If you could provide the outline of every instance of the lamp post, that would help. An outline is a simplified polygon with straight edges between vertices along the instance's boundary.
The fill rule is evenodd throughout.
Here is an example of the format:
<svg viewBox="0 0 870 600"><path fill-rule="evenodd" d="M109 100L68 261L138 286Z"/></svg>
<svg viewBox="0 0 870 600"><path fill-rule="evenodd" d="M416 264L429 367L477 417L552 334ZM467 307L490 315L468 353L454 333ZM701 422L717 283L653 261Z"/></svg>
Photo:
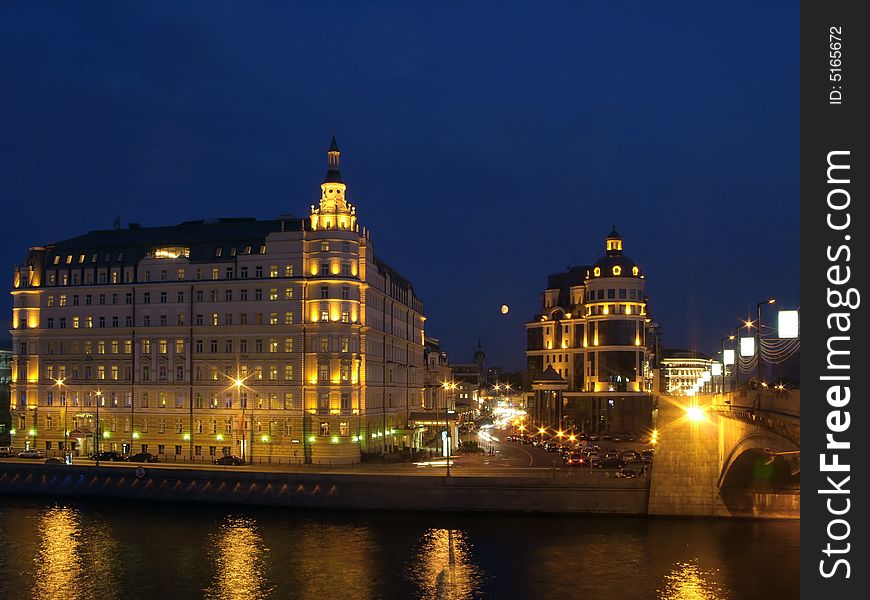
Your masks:
<svg viewBox="0 0 870 600"><path fill-rule="evenodd" d="M725 357L725 342L736 339L734 335L730 335L722 338L721 344L722 356L722 372L721 376L722 388L721 392L724 394L726 390L725 389L726 378L727 368Z"/></svg>
<svg viewBox="0 0 870 600"><path fill-rule="evenodd" d="M242 455L241 458L243 462L245 461L246 451L246 445L244 437L244 430L247 422L246 419L246 404L242 404L241 397L241 388L244 382L241 378L238 377L233 380L233 387L235 388L238 402L242 406L243 414L241 444L241 451Z"/></svg>
<svg viewBox="0 0 870 600"><path fill-rule="evenodd" d="M771 298L757 303L756 310L756 321L757 329L756 333L757 343L757 351L758 355L757 362L757 377L760 386L763 381L763 366L761 340L762 331L761 310L762 306L769 304L773 304L776 302L775 298Z"/></svg>
<svg viewBox="0 0 870 600"><path fill-rule="evenodd" d="M64 378L55 379L56 385L59 389L59 402L61 400L64 411L64 419L63 423L64 433L64 443L63 447L64 453L64 459L69 452L68 447L67 417L66 398L63 390L64 382Z"/></svg>
<svg viewBox="0 0 870 600"><path fill-rule="evenodd" d="M101 430L99 416L99 409L102 397L102 392L98 389L95 394L96 398L96 424L95 422L96 430L94 435L95 441L95 465L99 467L100 453L99 449L100 439L102 435Z"/></svg>

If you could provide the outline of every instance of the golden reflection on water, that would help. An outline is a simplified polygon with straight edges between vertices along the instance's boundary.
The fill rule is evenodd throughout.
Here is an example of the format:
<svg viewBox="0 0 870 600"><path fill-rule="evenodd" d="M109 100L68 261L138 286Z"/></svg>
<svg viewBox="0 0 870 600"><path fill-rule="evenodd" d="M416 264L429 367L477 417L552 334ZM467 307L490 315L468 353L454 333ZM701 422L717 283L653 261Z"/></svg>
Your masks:
<svg viewBox="0 0 870 600"><path fill-rule="evenodd" d="M664 578L665 589L658 590L658 600L725 600L728 596L716 579L716 572L702 570L694 560L689 562L678 562Z"/></svg>
<svg viewBox="0 0 870 600"><path fill-rule="evenodd" d="M34 560L35 566L33 598L47 598L76 597L82 595L82 564L78 555L81 535L80 515L77 510L67 507L54 507L40 515L37 526L39 544Z"/></svg>
<svg viewBox="0 0 870 600"><path fill-rule="evenodd" d="M264 544L262 538L258 532L254 520L246 518L229 518L212 538L215 579L212 586L205 591L205 598L236 599L262 598L271 593L267 586L264 572L269 550Z"/></svg>
<svg viewBox="0 0 870 600"><path fill-rule="evenodd" d="M419 598L461 600L478 596L482 593L482 578L480 568L473 563L469 545L465 533L460 530L440 529L430 529L424 535L415 557L416 561L411 569L412 580L418 585Z"/></svg>

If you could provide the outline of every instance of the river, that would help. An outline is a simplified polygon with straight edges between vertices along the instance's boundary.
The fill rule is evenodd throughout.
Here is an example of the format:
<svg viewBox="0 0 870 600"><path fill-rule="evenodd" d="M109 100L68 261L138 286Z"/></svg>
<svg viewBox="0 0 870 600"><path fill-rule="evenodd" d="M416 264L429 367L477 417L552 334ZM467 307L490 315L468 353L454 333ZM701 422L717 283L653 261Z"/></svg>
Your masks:
<svg viewBox="0 0 870 600"><path fill-rule="evenodd" d="M411 513L318 512L298 510L102 501L45 501L15 497L0 497L0 598L215 598L413 598L462 600L475 598L710 599L798 598L799 591L799 521L766 521Z"/></svg>

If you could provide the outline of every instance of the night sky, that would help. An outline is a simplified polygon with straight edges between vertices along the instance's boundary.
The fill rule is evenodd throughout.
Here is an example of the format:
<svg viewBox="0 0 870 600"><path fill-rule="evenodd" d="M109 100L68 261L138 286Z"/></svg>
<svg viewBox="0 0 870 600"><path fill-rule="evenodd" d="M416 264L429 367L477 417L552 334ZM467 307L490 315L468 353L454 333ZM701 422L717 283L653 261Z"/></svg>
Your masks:
<svg viewBox="0 0 870 600"><path fill-rule="evenodd" d="M318 197L333 129L342 151L342 173L363 225L371 227L376 253L412 281L428 315L427 333L440 339L452 362L468 362L480 337L490 363L514 370L524 368L525 322L538 312L547 275L573 264L590 264L603 254L603 239L614 223L625 239L625 252L645 269L652 318L663 326L665 344L714 352L722 338L763 299L775 295L781 307L796 308L799 300L799 199L798 2L527 3L455 3L288 6L285 2L5 2L0 5L0 195L7 216L0 251L8 285L28 248L111 226L115 217L149 226L209 217L305 215ZM2 302L4 336L11 325L11 297ZM498 311L503 302L512 308L506 317Z"/></svg>

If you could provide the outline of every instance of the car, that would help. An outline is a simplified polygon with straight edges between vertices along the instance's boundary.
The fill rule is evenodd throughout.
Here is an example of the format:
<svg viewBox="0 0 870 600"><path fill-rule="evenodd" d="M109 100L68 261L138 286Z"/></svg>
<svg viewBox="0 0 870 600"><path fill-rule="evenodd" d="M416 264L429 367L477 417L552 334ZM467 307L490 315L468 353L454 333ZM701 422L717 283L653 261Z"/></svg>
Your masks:
<svg viewBox="0 0 870 600"><path fill-rule="evenodd" d="M10 457L14 456L14 452L12 447L10 446L0 446L0 457Z"/></svg>
<svg viewBox="0 0 870 600"><path fill-rule="evenodd" d="M214 464L219 465L239 466L245 464L245 461L238 457L234 455L225 455L213 460Z"/></svg>
<svg viewBox="0 0 870 600"><path fill-rule="evenodd" d="M611 441L613 437L612 434L606 433L601 436L601 440L606 441Z"/></svg>
<svg viewBox="0 0 870 600"><path fill-rule="evenodd" d="M588 441L592 442L596 442L599 441L600 437L596 434L590 434L588 437Z"/></svg>
<svg viewBox="0 0 870 600"><path fill-rule="evenodd" d="M124 456L120 452L116 451L101 451L99 455L95 454L90 456L90 460L97 460L111 462L122 462L126 460Z"/></svg>
<svg viewBox="0 0 870 600"><path fill-rule="evenodd" d="M616 459L620 459L620 456L618 451L614 450L608 450L605 454L605 460Z"/></svg>
<svg viewBox="0 0 870 600"><path fill-rule="evenodd" d="M628 463L636 462L640 462L640 456L637 452L632 450L628 450L622 454L622 460Z"/></svg>
<svg viewBox="0 0 870 600"><path fill-rule="evenodd" d="M630 433L625 436L624 437L625 441L630 442L634 442L636 439L634 434L632 433Z"/></svg>
<svg viewBox="0 0 870 600"><path fill-rule="evenodd" d="M616 472L615 477L620 478L633 478L637 475L635 471L625 468L623 468Z"/></svg>
<svg viewBox="0 0 870 600"><path fill-rule="evenodd" d="M596 462L595 466L599 468L610 469L620 469L624 468L626 463L619 459L606 459Z"/></svg>
<svg viewBox="0 0 870 600"><path fill-rule="evenodd" d="M62 458L56 457L49 457L44 460L44 464L66 464Z"/></svg>
<svg viewBox="0 0 870 600"><path fill-rule="evenodd" d="M142 452L132 455L128 458L128 462L135 462L154 463L159 462L159 458L155 455L148 452Z"/></svg>
<svg viewBox="0 0 870 600"><path fill-rule="evenodd" d="M544 445L544 450L549 453L550 452L556 452L559 450L559 446L557 443L553 442L546 442Z"/></svg>
<svg viewBox="0 0 870 600"><path fill-rule="evenodd" d="M646 449L641 451L640 456L640 461L646 463L652 463L654 454L653 450Z"/></svg>
<svg viewBox="0 0 870 600"><path fill-rule="evenodd" d="M588 464L588 459L577 453L571 453L564 457L563 461L566 466L574 467L583 466Z"/></svg>
<svg viewBox="0 0 870 600"><path fill-rule="evenodd" d="M27 459L44 458L44 453L42 450L30 449L19 452L17 456L20 458L29 458Z"/></svg>
<svg viewBox="0 0 870 600"><path fill-rule="evenodd" d="M612 441L616 443L619 443L623 441L623 436L618 434L613 436Z"/></svg>

